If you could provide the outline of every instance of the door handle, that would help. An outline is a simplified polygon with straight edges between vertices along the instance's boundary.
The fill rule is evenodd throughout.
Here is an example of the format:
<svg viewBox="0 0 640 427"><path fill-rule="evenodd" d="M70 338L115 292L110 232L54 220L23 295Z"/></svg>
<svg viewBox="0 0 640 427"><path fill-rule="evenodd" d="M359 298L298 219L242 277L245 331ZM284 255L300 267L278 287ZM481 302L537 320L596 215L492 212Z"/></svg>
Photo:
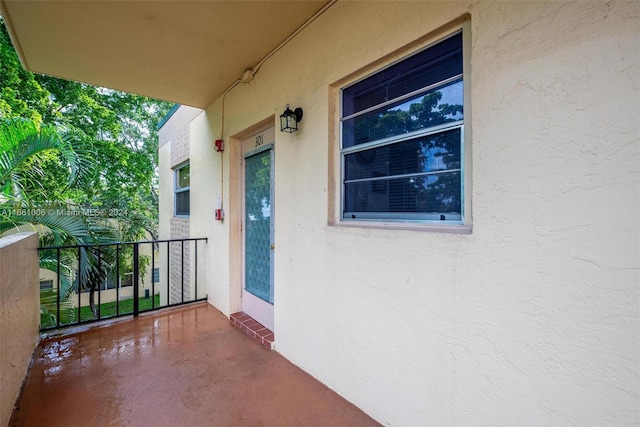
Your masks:
<svg viewBox="0 0 640 427"><path fill-rule="evenodd" d="M273 250L274 250L275 246L274 244L271 244L270 249Z"/></svg>

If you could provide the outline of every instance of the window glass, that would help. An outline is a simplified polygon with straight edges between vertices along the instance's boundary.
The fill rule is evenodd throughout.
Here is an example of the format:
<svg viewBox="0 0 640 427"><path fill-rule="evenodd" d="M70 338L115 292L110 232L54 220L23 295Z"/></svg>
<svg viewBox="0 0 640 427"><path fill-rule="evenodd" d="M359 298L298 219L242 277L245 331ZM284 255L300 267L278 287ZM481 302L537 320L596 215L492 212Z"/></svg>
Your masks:
<svg viewBox="0 0 640 427"><path fill-rule="evenodd" d="M377 73L343 90L343 116L347 116L435 84L462 73L462 34L459 33L423 51Z"/></svg>
<svg viewBox="0 0 640 427"><path fill-rule="evenodd" d="M461 120L463 116L463 84L461 79L437 89L423 93L408 99L404 99L350 119L343 121L343 144L344 148L426 129L446 123Z"/></svg>
<svg viewBox="0 0 640 427"><path fill-rule="evenodd" d="M389 177L399 175L432 173L449 170L460 170L461 164L460 128L449 131L426 136L386 145L380 147L355 152L345 156L345 181L373 178Z"/></svg>
<svg viewBox="0 0 640 427"><path fill-rule="evenodd" d="M463 93L462 33L458 33L431 47L342 90L342 118L341 147L343 174L342 201L342 218L348 220L446 221L461 223L463 216L463 184L462 180L464 164L463 133L464 124Z"/></svg>
<svg viewBox="0 0 640 427"><path fill-rule="evenodd" d="M189 215L190 211L190 191L185 191L181 192L175 194L176 200L176 215Z"/></svg>
<svg viewBox="0 0 640 427"><path fill-rule="evenodd" d="M185 188L190 186L190 169L189 165L187 165L177 170L177 173L176 188L180 189L181 188Z"/></svg>
<svg viewBox="0 0 640 427"><path fill-rule="evenodd" d="M346 216L352 219L367 219L379 217L381 219L399 219L454 220L459 221L461 217L460 208L460 197L461 185L459 173L443 173L445 174L395 178L365 182L357 182L345 184L345 190L347 194L345 210Z"/></svg>
<svg viewBox="0 0 640 427"><path fill-rule="evenodd" d="M132 286L133 282L133 273L125 273L121 281L121 287L128 287Z"/></svg>
<svg viewBox="0 0 640 427"><path fill-rule="evenodd" d="M175 170L175 180L174 203L174 211L176 216L186 216L190 215L190 168L188 164L178 169Z"/></svg>

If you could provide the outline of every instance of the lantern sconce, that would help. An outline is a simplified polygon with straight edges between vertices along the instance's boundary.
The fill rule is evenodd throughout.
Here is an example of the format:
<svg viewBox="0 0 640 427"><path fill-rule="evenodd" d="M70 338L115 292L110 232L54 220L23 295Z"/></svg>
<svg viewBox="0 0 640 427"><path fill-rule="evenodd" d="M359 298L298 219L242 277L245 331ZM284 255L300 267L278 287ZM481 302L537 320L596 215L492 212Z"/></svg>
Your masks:
<svg viewBox="0 0 640 427"><path fill-rule="evenodd" d="M292 111L289 104L286 104L286 109L280 117L281 132L285 132L292 133L298 130L298 123L302 120L303 114L303 110L299 107Z"/></svg>

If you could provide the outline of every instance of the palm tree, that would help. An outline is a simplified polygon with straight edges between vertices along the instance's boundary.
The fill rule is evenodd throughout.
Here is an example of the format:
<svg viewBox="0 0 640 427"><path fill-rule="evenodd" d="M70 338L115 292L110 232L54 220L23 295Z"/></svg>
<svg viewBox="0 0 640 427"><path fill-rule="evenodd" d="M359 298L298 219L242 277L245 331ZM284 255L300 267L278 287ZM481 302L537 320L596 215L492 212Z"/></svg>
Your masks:
<svg viewBox="0 0 640 427"><path fill-rule="evenodd" d="M82 145L60 136L53 126L37 126L33 121L25 119L7 119L0 122L0 235L12 229L20 230L26 227L40 233L40 246L63 245L81 245L96 244L117 240L117 229L106 221L79 215L64 215L72 210L65 201L49 201L34 208L34 200L42 200L44 189L39 182L46 175L41 165L48 156L56 156L58 164L62 166L67 175L67 185L71 185L90 170L90 153ZM70 308L69 298L74 289L73 284L75 280L88 285L91 291L91 307L95 317L99 315L94 300L95 282L99 283L109 272L109 256L98 263L94 252L85 248L80 248L81 253L77 276L73 277L75 255L64 250L61 261L61 281L60 298L64 307ZM49 295L45 292L41 297L41 312L51 317L56 305L55 295ZM57 261L57 254L44 251L40 259L41 267L51 269L52 263Z"/></svg>
<svg viewBox="0 0 640 427"><path fill-rule="evenodd" d="M44 173L39 162L47 152L56 152L61 158L61 163L67 167L69 172L68 177L69 184L75 182L81 174L87 172L89 164L86 160L86 153L79 145L75 145L65 138L61 137L53 126L38 126L31 120L19 118L7 119L0 122L0 190L6 201L24 199L31 195L25 194L25 190L33 185L38 177L42 177Z"/></svg>

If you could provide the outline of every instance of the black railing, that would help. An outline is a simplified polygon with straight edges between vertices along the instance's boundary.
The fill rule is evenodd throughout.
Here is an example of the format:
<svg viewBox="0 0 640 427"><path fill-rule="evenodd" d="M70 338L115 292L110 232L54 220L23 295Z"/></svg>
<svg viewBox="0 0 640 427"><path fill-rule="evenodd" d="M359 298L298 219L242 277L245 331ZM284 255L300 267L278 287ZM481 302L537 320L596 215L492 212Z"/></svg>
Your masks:
<svg viewBox="0 0 640 427"><path fill-rule="evenodd" d="M39 248L42 268L55 272L55 286L50 290L41 291L41 331L45 331L129 315L137 317L140 313L207 300L207 296L198 297L198 242L208 243L206 238L188 238L184 239L156 240L129 242L116 242L97 245L75 245L44 247ZM123 285L123 274L131 276L131 281L123 287L131 287L131 298L122 295ZM166 269L159 265L156 271L156 259L164 249L166 260ZM150 278L150 284L145 284L145 295L141 299L140 292L141 275ZM141 255L140 249L146 246L150 248L150 255ZM112 291L104 297L114 300L102 303L104 291ZM88 294L88 303L82 304L84 294ZM188 281L185 290L185 275ZM189 252L185 254L185 245ZM77 304L72 299L75 295ZM179 261L179 272L176 267ZM185 255L187 261L185 270Z"/></svg>

